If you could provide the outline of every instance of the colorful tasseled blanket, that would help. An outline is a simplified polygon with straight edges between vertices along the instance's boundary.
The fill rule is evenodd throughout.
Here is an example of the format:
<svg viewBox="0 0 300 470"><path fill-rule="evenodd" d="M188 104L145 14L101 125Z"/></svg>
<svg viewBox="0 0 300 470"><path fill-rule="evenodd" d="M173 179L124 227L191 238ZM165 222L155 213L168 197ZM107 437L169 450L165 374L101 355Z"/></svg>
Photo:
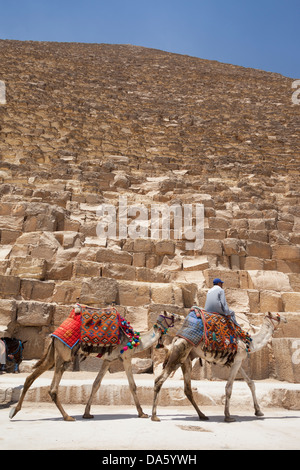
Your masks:
<svg viewBox="0 0 300 470"><path fill-rule="evenodd" d="M201 309L196 308L192 308L185 320L181 329L177 332L177 336L184 338L195 346L199 345L202 340L204 342L203 349L205 351L220 353L226 355L232 354L232 359L237 351L238 339L242 340L246 345L247 350L249 349L251 338L249 334L244 331L241 327L233 323L231 320L224 316L217 313L209 313Z"/></svg>
<svg viewBox="0 0 300 470"><path fill-rule="evenodd" d="M80 341L82 346L91 347L97 346L106 348L116 346L120 343L122 332L127 336L130 341L124 349L135 347L139 344L139 333L135 333L129 322L120 316L116 309L112 307L104 308L95 308L77 304L76 308L72 310L69 316L51 335L59 339L71 349Z"/></svg>
<svg viewBox="0 0 300 470"><path fill-rule="evenodd" d="M93 308L86 306L81 306L81 316L82 320L81 329L81 342L91 346L113 346L120 343L120 335L121 317L115 308Z"/></svg>

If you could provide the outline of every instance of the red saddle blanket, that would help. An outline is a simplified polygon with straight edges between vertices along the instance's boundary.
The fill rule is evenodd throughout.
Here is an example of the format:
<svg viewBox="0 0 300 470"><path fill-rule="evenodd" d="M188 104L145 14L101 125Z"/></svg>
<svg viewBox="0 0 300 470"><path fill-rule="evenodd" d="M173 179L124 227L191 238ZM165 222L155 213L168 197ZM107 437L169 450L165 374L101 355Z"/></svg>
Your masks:
<svg viewBox="0 0 300 470"><path fill-rule="evenodd" d="M51 335L59 339L71 349L77 344L80 339L81 321L81 314L75 312L75 309L73 309L68 317Z"/></svg>

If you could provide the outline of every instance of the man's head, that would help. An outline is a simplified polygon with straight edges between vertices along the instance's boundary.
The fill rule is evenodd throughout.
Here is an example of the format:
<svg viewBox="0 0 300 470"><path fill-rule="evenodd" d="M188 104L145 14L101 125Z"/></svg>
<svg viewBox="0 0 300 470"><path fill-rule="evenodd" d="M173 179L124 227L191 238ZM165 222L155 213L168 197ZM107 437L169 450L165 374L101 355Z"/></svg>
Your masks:
<svg viewBox="0 0 300 470"><path fill-rule="evenodd" d="M223 283L225 283L219 278L215 278L213 281L213 285L220 285L218 286L223 287Z"/></svg>

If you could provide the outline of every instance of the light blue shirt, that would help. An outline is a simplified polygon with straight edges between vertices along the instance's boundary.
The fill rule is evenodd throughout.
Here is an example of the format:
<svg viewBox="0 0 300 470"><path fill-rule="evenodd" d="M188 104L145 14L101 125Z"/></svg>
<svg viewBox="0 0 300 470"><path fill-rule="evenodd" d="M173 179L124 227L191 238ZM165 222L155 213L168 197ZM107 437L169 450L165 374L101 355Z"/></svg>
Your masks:
<svg viewBox="0 0 300 470"><path fill-rule="evenodd" d="M230 316L232 320L236 323L235 315L233 310L229 309L227 304L224 290L218 285L214 285L207 293L205 308L206 311L212 313L216 312L228 316Z"/></svg>

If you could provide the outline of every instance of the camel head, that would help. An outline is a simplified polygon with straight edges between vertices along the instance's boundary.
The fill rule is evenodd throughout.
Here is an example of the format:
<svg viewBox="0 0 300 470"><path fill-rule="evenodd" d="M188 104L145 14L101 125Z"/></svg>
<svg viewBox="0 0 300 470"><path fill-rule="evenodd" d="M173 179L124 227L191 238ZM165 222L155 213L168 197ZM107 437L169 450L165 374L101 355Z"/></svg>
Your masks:
<svg viewBox="0 0 300 470"><path fill-rule="evenodd" d="M183 322L184 318L183 316L174 313L170 314L169 314L165 311L164 310L164 314L160 314L158 317L154 326L155 329L159 329L160 331L160 335L157 346L156 347L157 349L165 347L164 346L162 341L162 337L167 334L167 333L171 327L172 329L176 324L181 323Z"/></svg>
<svg viewBox="0 0 300 470"><path fill-rule="evenodd" d="M168 330L170 328L174 327L176 323L181 323L184 319L184 317L175 313L169 314L165 311L164 312L164 313L159 315L156 321L156 325L161 331L162 329L162 334L165 334Z"/></svg>
<svg viewBox="0 0 300 470"><path fill-rule="evenodd" d="M278 314L280 313L274 314L273 314L270 312L269 311L265 318L270 321L272 325L274 328L275 329L278 327L281 322L286 323L287 323L287 319L282 315Z"/></svg>

